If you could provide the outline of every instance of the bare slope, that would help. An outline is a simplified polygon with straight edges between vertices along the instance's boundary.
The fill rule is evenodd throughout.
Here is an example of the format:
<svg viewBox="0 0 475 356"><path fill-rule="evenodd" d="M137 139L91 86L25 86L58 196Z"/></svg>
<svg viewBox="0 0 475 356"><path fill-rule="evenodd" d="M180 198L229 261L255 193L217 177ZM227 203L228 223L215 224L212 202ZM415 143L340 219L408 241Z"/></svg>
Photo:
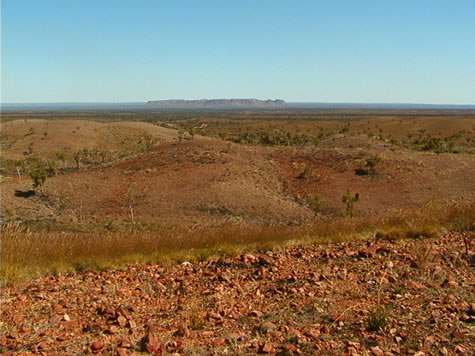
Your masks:
<svg viewBox="0 0 475 356"><path fill-rule="evenodd" d="M47 179L42 195L26 199L14 196L14 190L28 190L31 186L29 179L12 177L5 179L2 185L4 203L17 217L29 219L37 218L79 222L122 220L126 219L161 225L200 226L228 223L284 224L293 225L308 222L319 216L340 214L343 207L341 199L347 189L360 193L361 199L356 205L357 213L364 215L419 206L432 199L472 199L475 191L475 159L474 155L425 153L399 148L394 151L379 141L372 141L366 137L347 137L340 135L322 143L320 147L296 148L269 148L231 144L209 139L197 139L159 145L140 155L109 165L79 171ZM375 175L366 175L365 159L377 154L382 158ZM311 206L312 199L318 199L319 204Z"/></svg>
<svg viewBox="0 0 475 356"><path fill-rule="evenodd" d="M22 159L26 157L25 152L30 154L26 156L37 156L43 159L54 158L57 152L71 152L87 148L100 148L121 151L125 151L133 146L139 138L146 134L150 135L158 142L171 142L176 135L175 131L147 123L139 122L121 122L103 123L79 119L63 120L33 119L14 120L3 123L1 128L3 141L2 156L7 159Z"/></svg>

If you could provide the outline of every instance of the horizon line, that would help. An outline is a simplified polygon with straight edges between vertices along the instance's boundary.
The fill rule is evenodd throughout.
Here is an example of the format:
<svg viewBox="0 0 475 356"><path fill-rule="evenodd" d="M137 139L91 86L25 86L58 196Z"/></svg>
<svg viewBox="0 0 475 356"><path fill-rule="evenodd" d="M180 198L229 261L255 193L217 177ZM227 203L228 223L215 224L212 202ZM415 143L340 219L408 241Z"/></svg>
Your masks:
<svg viewBox="0 0 475 356"><path fill-rule="evenodd" d="M59 101L37 102L0 102L0 105L27 105L36 104L40 105L57 104L146 104L150 101L175 100L204 100L202 99L211 100L228 100L233 99L238 100L255 99L257 98L218 98L208 99L204 98L196 99L191 99L175 98L173 99L156 99L144 101ZM377 101L373 102L369 101L288 101L284 99L276 98L278 99L256 99L259 100L283 100L289 104L347 104L390 105L422 105L445 106L475 106L475 103L468 104L452 103L437 103L405 102L399 102Z"/></svg>

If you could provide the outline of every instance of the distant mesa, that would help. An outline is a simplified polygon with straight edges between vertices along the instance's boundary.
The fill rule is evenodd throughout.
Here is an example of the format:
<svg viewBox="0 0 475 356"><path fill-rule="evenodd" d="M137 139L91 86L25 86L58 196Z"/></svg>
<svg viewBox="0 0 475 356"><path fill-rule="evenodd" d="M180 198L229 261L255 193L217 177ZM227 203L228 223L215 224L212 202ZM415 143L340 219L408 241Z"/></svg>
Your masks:
<svg viewBox="0 0 475 356"><path fill-rule="evenodd" d="M250 99L205 99L195 100L173 99L168 100L162 100L148 101L147 104L159 107L180 108L185 107L196 108L207 107L205 108L220 107L269 107L284 106L288 104L285 101L280 99L273 100L269 99L268 100Z"/></svg>

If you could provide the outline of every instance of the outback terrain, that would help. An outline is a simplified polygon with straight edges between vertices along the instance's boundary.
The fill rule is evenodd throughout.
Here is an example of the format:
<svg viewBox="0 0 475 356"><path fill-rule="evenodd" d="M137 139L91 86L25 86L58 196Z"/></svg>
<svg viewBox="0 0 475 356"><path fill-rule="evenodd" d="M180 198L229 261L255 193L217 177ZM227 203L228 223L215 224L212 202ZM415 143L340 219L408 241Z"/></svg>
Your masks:
<svg viewBox="0 0 475 356"><path fill-rule="evenodd" d="M438 111L300 110L211 111L3 113L1 125L2 317L2 354L129 354L152 353L157 355L250 354L439 355L470 355L475 346L473 325L475 310L474 250L475 200L475 113L468 111Z"/></svg>
<svg viewBox="0 0 475 356"><path fill-rule="evenodd" d="M475 340L473 328L475 317L473 261L471 267L463 255L464 247L464 234L446 234L438 238L392 242L381 240L354 241L327 245L314 245L260 253L249 253L202 262L166 265L152 263L105 271L94 271L39 278L28 283L2 288L2 350L4 355L52 354L56 355L85 354L119 355L142 354L167 355L252 355L257 353L279 355L473 355Z"/></svg>

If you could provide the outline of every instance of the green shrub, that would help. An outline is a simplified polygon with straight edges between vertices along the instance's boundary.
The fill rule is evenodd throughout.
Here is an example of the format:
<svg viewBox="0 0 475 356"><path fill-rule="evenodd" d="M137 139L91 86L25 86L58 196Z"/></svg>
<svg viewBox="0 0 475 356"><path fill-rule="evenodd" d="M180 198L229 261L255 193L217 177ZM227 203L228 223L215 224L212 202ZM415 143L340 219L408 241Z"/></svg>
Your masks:
<svg viewBox="0 0 475 356"><path fill-rule="evenodd" d="M43 167L39 167L34 169L30 172L30 177L33 181L33 186L34 188L38 188L42 186L46 180L47 174L44 168Z"/></svg>

